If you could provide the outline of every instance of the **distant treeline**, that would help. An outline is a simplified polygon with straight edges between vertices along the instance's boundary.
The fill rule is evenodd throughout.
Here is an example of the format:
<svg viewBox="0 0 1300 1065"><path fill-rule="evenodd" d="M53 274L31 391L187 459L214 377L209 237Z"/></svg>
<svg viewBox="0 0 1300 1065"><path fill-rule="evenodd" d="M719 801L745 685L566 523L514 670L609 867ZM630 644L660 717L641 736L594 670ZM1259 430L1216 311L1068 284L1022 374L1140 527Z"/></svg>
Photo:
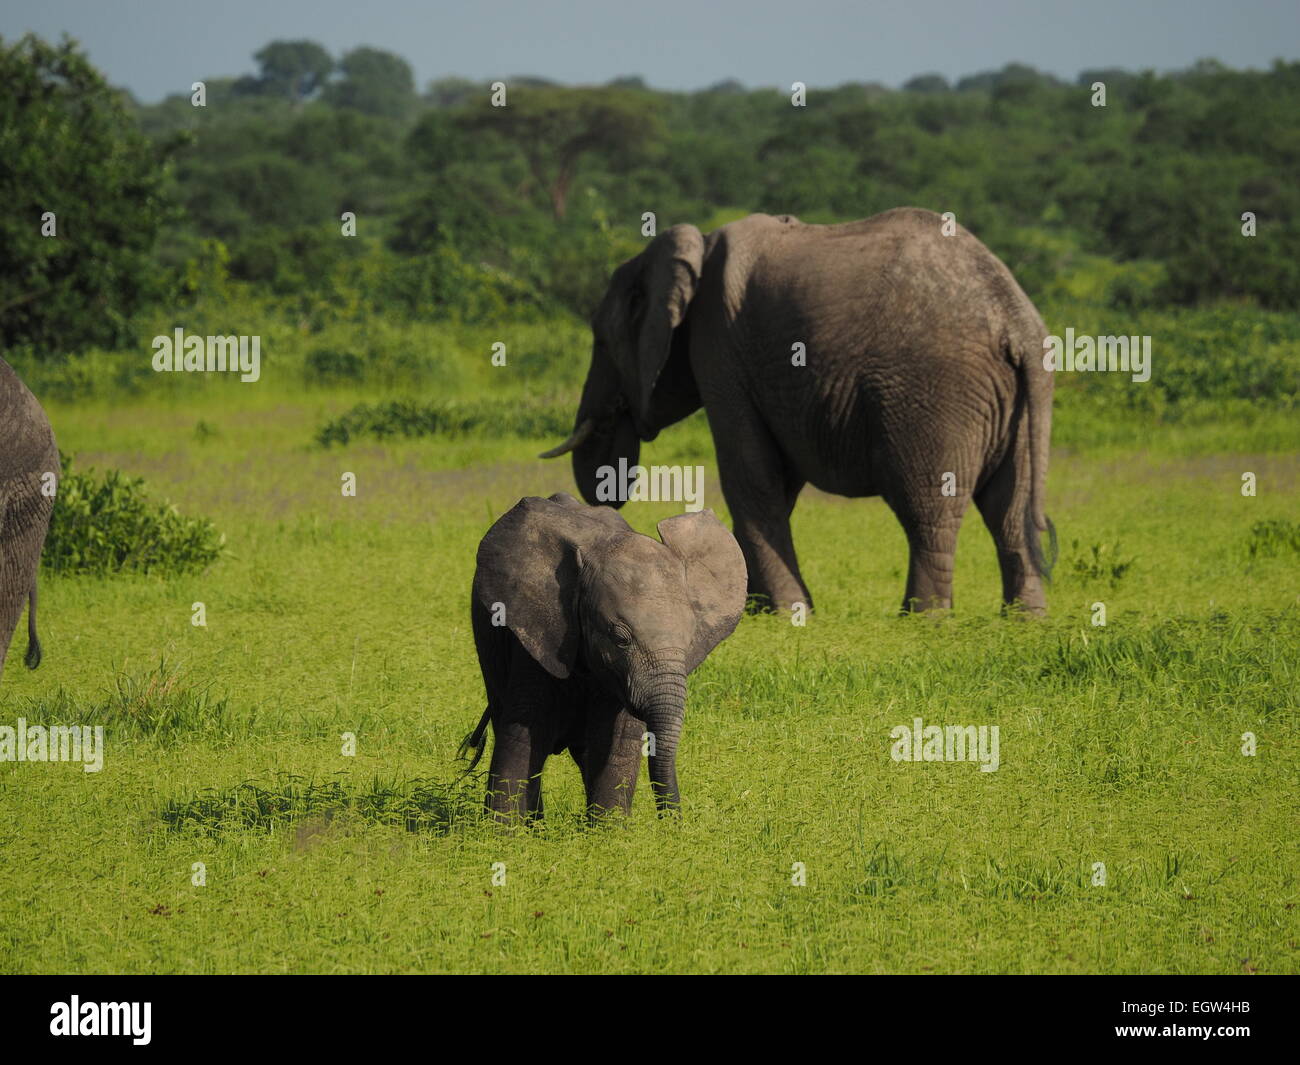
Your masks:
<svg viewBox="0 0 1300 1065"><path fill-rule="evenodd" d="M258 76L207 79L200 107L190 91L146 107L107 87L71 44L58 49L30 38L0 47L0 106L6 113L0 155L20 162L0 172L0 193L11 207L0 234L47 268L0 278L0 340L63 348L112 343L135 309L199 297L230 283L306 311L321 305L474 322L590 311L613 265L644 246L643 215L652 211L659 229L684 220L708 228L753 211L792 213L812 223L848 220L905 204L951 213L1003 256L1035 299L1061 294L1118 307L1229 301L1280 309L1300 306L1300 63L1276 62L1269 71L1234 71L1208 59L1178 74L1084 71L1072 85L1018 63L950 83L924 74L895 91L871 82L807 89L805 107L792 105L790 86L750 90L732 81L693 93L660 92L631 77L598 87L564 87L534 78L502 78L500 86L446 77L418 93L408 63L391 53L360 47L336 60L312 42L274 42L257 53ZM28 226L60 202L71 247L58 254L16 225ZM80 293L80 303L62 302L62 326L46 321L30 291L44 284ZM111 280L81 277L68 256L111 261L120 243L130 252ZM86 292L108 312L96 323L67 329L67 316L86 316ZM68 112L67 136L50 138L52 108ZM22 90L58 82L59 94L36 100ZM346 212L355 215L355 237L343 237ZM111 143L108 158L80 158ZM97 112L87 134L84 102Z"/></svg>

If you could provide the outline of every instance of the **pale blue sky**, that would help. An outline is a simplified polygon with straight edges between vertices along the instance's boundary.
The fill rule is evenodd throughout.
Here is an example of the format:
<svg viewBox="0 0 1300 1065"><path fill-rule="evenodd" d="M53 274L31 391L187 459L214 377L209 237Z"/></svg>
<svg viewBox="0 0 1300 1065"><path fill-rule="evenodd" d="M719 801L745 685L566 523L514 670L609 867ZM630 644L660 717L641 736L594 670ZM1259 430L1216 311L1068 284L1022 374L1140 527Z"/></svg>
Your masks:
<svg viewBox="0 0 1300 1065"><path fill-rule="evenodd" d="M10 40L29 30L55 40L64 30L82 42L96 66L149 103L203 78L255 72L251 54L271 39L306 37L337 54L360 43L391 50L410 61L421 89L432 78L455 74L482 80L530 73L569 83L600 83L620 75L640 74L655 88L696 89L730 77L752 85L834 85L849 81L877 81L896 86L915 74L936 71L952 78L1019 60L1071 80L1083 68L1110 66L1168 71L1209 55L1235 67L1265 67L1275 58L1295 59L1300 51L1300 0L818 0L658 0L640 5L612 0L480 0L460 3L368 0L7 0L0 12L0 36Z"/></svg>

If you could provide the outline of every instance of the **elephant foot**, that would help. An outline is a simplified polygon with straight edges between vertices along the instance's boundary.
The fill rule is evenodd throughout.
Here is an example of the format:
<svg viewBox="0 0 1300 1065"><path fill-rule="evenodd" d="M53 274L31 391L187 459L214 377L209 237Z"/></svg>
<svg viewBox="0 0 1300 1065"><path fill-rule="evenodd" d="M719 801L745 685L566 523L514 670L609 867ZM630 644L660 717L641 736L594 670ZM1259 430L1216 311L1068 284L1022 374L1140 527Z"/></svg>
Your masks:
<svg viewBox="0 0 1300 1065"><path fill-rule="evenodd" d="M626 823L631 810L621 805L605 806L598 804L592 804L587 807L586 814L586 820L589 827Z"/></svg>
<svg viewBox="0 0 1300 1065"><path fill-rule="evenodd" d="M952 601L950 597L933 595L928 597L912 596L905 599L899 611L900 616L923 613L935 613L952 610Z"/></svg>
<svg viewBox="0 0 1300 1065"><path fill-rule="evenodd" d="M1003 576L1003 615L1017 614L1023 616L1045 616L1047 609L1044 582L1025 553L1020 551L999 552L999 560Z"/></svg>
<svg viewBox="0 0 1300 1065"><path fill-rule="evenodd" d="M1010 602L1003 604L1001 612L1004 617L1030 619L1045 618L1047 614L1047 608L1045 602L1026 602L1020 599L1016 599Z"/></svg>
<svg viewBox="0 0 1300 1065"><path fill-rule="evenodd" d="M776 590L754 587L747 592L746 612L750 614L794 614L805 616L812 613L814 608L811 595L805 590L800 588L787 588Z"/></svg>

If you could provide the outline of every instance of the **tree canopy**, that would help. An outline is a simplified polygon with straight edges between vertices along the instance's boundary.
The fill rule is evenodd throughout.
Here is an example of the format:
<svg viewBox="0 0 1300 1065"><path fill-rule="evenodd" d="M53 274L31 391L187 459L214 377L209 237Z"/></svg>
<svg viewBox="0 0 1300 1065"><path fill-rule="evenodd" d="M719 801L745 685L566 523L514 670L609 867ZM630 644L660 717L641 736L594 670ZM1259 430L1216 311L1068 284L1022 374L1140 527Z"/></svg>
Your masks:
<svg viewBox="0 0 1300 1065"><path fill-rule="evenodd" d="M1019 63L957 79L921 73L897 91L869 81L806 90L806 106L792 106L788 87L751 89L728 79L696 92L659 92L630 76L599 87L566 87L535 77L501 77L505 89L445 73L418 92L406 61L376 48L355 47L337 61L311 41L276 41L257 51L258 77L209 77L204 108L184 93L145 106L110 88L70 42L57 47L29 38L0 52L0 190L8 207L0 224L8 254L0 265L0 339L63 351L114 340L134 313L195 291L196 279L218 269L232 282L315 308L362 288L401 307L428 305L415 291L439 270L437 307L548 306L586 315L614 265L644 246L643 216L711 228L755 210L794 214L811 223L857 219L904 204L951 212L1005 260L1032 297L1089 286L1111 307L1244 301L1270 308L1300 307L1300 124L1300 64L1279 61L1266 71L1237 71L1209 61L1172 74L1108 69L1083 70L1071 84ZM55 212L58 237L40 235L45 211ZM356 241L342 236L343 214L356 216ZM484 299L462 286L485 285ZM1092 86L1105 83L1104 106Z"/></svg>
<svg viewBox="0 0 1300 1065"><path fill-rule="evenodd" d="M320 44L306 40L284 41L272 41L253 56L261 67L259 90L268 94L285 96L297 102L307 100L321 89L334 68L334 60Z"/></svg>
<svg viewBox="0 0 1300 1065"><path fill-rule="evenodd" d="M613 167L626 166L631 159L644 156L660 142L663 130L648 94L626 89L523 88L504 106L495 106L491 100L484 100L461 116L462 127L472 132L495 133L515 143L527 161L531 177L546 193L556 220L565 218L569 193L582 157L593 152L603 152Z"/></svg>
<svg viewBox="0 0 1300 1065"><path fill-rule="evenodd" d="M359 47L345 54L338 66L343 78L330 84L326 90L326 99L335 106L355 109L368 114L400 118L406 115L416 103L414 76L408 63L400 57L388 52L368 47Z"/></svg>
<svg viewBox="0 0 1300 1065"><path fill-rule="evenodd" d="M153 249L160 226L174 219L165 196L166 158L178 145L173 137L156 144L141 132L121 93L111 88L69 40L53 46L31 35L9 45L0 39L0 200L5 207L0 219L0 345L73 350L92 344L110 345L124 338L130 316L162 291Z"/></svg>

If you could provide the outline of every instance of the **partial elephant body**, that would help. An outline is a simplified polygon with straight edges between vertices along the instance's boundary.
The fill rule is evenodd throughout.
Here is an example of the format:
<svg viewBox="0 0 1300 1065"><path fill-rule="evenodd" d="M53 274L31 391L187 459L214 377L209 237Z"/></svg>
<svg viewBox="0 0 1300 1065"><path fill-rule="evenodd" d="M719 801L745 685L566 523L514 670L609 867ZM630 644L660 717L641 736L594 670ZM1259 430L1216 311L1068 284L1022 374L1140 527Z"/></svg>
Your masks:
<svg viewBox="0 0 1300 1065"><path fill-rule="evenodd" d="M689 318L691 366L705 408L727 432L752 413L760 416L794 469L823 491L850 496L879 496L901 487L893 463L900 449L889 442L901 429L914 433L910 446L952 437L954 458L975 465L977 475L1008 439L1018 386L1006 347L1012 332L1038 333L1028 341L1041 355L1044 327L1026 304L1027 321L1016 321L1011 277L1001 293L986 284L971 287L970 260L998 263L964 231L941 237L938 221L912 219L915 231L902 240L893 216L842 226L809 226L759 217L734 232L739 224L719 229L706 240L704 274L697 296L698 310ZM806 365L793 364L793 345L804 344ZM737 396L736 380L748 382L747 396Z"/></svg>
<svg viewBox="0 0 1300 1065"><path fill-rule="evenodd" d="M1042 511L1053 380L1040 363L1045 329L1038 313L1002 263L960 227L945 237L943 219L928 211L901 209L837 227L805 225L788 216L753 215L702 237L692 226L674 226L617 271L593 323L597 343L575 426L591 426L574 451L575 478L590 501L595 468L639 457L639 443L703 404L714 436L720 480L748 566L751 593L779 607L813 602L800 574L789 527L789 515L804 484L847 496L883 496L907 531L911 555L905 607L951 606L952 558L961 517L973 497L997 541L1006 601L1039 612L1045 605L1039 532L1050 528Z"/></svg>
<svg viewBox="0 0 1300 1065"><path fill-rule="evenodd" d="M661 811L679 804L675 759L684 715L687 676L735 625L744 608L746 582L743 558L736 542L709 511L672 517L658 524L663 543L635 532L610 508L585 506L569 495L557 494L549 499L525 498L494 525L480 544L471 605L472 623L489 706L467 746L481 751L486 725L493 725L494 747L489 773L487 805L501 819L542 816L540 773L548 756L569 749L580 769L591 813L631 809L644 744L649 744L651 784Z"/></svg>
<svg viewBox="0 0 1300 1065"><path fill-rule="evenodd" d="M543 816L541 772L548 757L569 751L582 777L589 810L629 812L636 788L647 724L631 715L617 699L604 694L588 677L574 675L562 680L553 677L529 655L508 628L494 628L486 611L476 601L472 609L473 627L489 696L484 724L491 722L494 738L486 806L501 818Z"/></svg>
<svg viewBox="0 0 1300 1065"><path fill-rule="evenodd" d="M28 606L28 645L25 661L29 668L35 668L41 660L41 648L36 629L37 572L54 500L45 489L55 484L60 470L58 453L51 427L39 403L6 362L0 358L0 667L2 671L12 636L24 608Z"/></svg>

